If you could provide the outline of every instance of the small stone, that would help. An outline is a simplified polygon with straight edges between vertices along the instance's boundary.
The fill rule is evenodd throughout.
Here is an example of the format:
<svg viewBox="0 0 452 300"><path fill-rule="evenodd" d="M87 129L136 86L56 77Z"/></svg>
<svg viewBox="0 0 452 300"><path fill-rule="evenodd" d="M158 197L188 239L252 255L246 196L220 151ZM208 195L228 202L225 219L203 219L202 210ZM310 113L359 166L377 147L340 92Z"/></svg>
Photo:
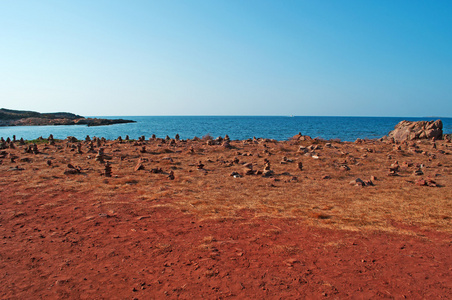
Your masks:
<svg viewBox="0 0 452 300"><path fill-rule="evenodd" d="M356 179L349 182L350 185L359 186L366 186L365 182L359 178Z"/></svg>

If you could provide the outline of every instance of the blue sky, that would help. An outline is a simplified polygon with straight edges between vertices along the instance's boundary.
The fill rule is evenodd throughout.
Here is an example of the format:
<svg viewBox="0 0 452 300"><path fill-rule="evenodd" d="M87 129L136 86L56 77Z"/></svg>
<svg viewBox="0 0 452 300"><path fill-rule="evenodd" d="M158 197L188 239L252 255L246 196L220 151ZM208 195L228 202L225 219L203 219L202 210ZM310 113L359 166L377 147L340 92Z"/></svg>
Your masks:
<svg viewBox="0 0 452 300"><path fill-rule="evenodd" d="M410 117L433 116L452 117L452 1L290 1L250 1L236 0L214 1L46 1L0 1L0 107L48 112L67 111L87 116L99 115L259 115L368 116L391 116Z"/></svg>

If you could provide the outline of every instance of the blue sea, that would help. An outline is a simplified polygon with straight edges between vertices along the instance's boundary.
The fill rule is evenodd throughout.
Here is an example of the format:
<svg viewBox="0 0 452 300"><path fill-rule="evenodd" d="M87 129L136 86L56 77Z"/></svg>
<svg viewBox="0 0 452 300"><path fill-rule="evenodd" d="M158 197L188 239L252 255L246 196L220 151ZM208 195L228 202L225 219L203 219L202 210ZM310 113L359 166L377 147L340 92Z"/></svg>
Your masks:
<svg viewBox="0 0 452 300"><path fill-rule="evenodd" d="M46 138L51 134L58 139L64 139L69 136L73 136L79 139L83 139L88 135L92 137L104 137L108 139L115 139L121 135L124 139L126 135L134 139L144 135L147 140L153 134L162 138L168 136L173 137L178 133L182 139L190 139L207 135L214 137L227 135L234 140L241 140L255 137L259 137L280 140L286 140L299 133L328 140L333 139L339 139L343 141L353 141L358 138L365 139L374 139L382 137L392 130L396 124L403 120L416 121L424 120L429 121L437 118L409 118L387 117L330 117L296 116L292 117L278 116L119 116L103 116L97 118L104 118L115 119L120 118L138 121L136 123L122 124L94 127L89 127L85 125L59 126L30 126L0 127L0 136L5 138L15 135L17 139L23 138L27 140L35 139L41 136ZM452 133L452 118L442 118L444 133Z"/></svg>

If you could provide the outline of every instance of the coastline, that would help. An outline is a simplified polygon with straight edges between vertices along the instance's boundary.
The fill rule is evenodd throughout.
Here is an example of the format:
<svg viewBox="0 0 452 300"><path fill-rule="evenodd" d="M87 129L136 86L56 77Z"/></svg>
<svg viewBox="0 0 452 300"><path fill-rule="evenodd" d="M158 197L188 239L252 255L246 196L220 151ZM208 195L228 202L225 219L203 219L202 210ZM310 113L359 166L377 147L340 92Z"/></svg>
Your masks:
<svg viewBox="0 0 452 300"><path fill-rule="evenodd" d="M128 123L132 123L137 122L132 120L118 119L87 118L71 113L66 112L48 113L41 113L33 111L14 110L2 108L0 110L0 126L39 126L76 125L99 126Z"/></svg>
<svg viewBox="0 0 452 300"><path fill-rule="evenodd" d="M82 140L87 135L101 137L112 140L118 137L128 135L133 139L144 135L148 137L154 134L158 137L163 138L167 135L174 137L178 133L182 139L191 139L209 134L214 137L223 136L227 134L234 140L242 140L254 137L274 139L281 141L286 140L299 132L309 136L327 140L339 139L343 141L354 141L358 138L365 139L377 139L382 137L392 130L397 123L408 118L396 118L390 117L386 118L324 117L267 117L263 116L245 117L219 117L205 116L201 117L187 116L183 117L153 116L142 117L124 116L119 117L104 116L109 119L116 118L131 119L137 123L119 124L112 126L89 127L85 126L40 126L0 127L0 136L6 137L15 135L19 138L34 139L40 136L47 137L52 133L55 138L64 139L70 135ZM452 133L452 119L444 119L444 133ZM431 119L408 119L414 121Z"/></svg>

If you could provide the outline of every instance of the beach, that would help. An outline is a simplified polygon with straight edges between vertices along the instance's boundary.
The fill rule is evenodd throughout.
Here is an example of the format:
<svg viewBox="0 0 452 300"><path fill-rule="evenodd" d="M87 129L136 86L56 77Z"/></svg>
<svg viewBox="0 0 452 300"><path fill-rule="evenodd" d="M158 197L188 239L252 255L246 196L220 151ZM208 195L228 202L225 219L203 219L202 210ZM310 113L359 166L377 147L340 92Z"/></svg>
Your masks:
<svg viewBox="0 0 452 300"><path fill-rule="evenodd" d="M173 137L165 139L144 136L134 140L78 139L19 141L0 151L1 217L0 235L2 239L0 276L3 282L2 299L60 298L81 299L108 299L279 298L446 298L451 294L452 186L451 142L447 140L424 140L395 143L390 141L360 140L353 142L328 141L300 136L284 141L265 139L232 140L209 138L184 140Z"/></svg>

